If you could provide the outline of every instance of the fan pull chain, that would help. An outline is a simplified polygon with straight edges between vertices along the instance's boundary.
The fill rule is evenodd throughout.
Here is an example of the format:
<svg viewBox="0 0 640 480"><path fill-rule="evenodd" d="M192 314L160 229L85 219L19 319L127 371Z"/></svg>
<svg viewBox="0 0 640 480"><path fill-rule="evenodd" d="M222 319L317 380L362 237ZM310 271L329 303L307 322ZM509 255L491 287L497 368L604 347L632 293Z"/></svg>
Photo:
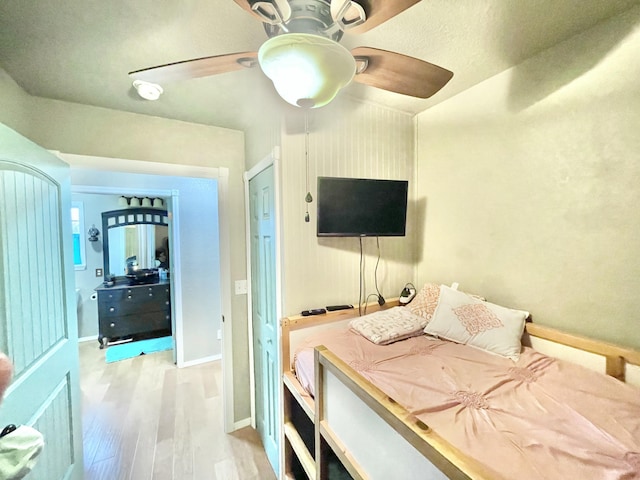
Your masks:
<svg viewBox="0 0 640 480"><path fill-rule="evenodd" d="M305 222L310 222L309 205L313 200L309 187L309 139L308 118L308 114L309 113L305 112L305 146L306 180L306 188L307 192L305 197L306 207L305 218Z"/></svg>

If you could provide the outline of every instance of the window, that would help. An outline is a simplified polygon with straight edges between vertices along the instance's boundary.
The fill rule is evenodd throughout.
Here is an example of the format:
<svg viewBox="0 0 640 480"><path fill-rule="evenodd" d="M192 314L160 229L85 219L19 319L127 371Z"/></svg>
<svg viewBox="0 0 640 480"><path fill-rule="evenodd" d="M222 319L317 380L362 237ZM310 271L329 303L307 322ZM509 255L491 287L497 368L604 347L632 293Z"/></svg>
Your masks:
<svg viewBox="0 0 640 480"><path fill-rule="evenodd" d="M74 266L76 270L82 270L86 269L86 265L84 229L84 214L83 203L73 201L71 209L71 216L73 240L73 248Z"/></svg>

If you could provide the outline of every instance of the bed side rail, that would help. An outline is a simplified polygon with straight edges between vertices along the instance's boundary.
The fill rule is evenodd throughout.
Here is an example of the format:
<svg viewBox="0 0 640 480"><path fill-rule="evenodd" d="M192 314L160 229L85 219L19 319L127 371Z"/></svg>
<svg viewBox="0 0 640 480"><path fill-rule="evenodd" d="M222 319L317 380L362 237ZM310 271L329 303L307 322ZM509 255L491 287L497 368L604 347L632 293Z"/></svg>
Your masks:
<svg viewBox="0 0 640 480"><path fill-rule="evenodd" d="M284 457L283 466L285 478L292 478L291 473L293 460L293 456L297 457L304 471L309 479L316 479L316 465L313 452L309 451L292 420L291 410L292 406L290 402L295 402L300 406L312 423L315 422L315 412L314 401L304 390L295 376L292 365L293 354L297 347L294 336L299 331L306 330L311 331L318 328L330 327L334 324L344 323L358 315L358 309L349 309L330 312L322 315L308 316L296 315L284 318L280 321L281 335L282 375L281 392L284 406L283 417L283 433ZM389 299L382 307L376 302L372 302L366 305L366 312L370 313L399 305L398 298Z"/></svg>
<svg viewBox="0 0 640 480"><path fill-rule="evenodd" d="M492 475L485 467L447 442L425 424L416 418L323 346L316 348L315 355L316 370L315 385L316 450L315 454L317 479L325 479L326 465L324 449L329 445L352 476L357 479L368 477L335 435L324 417L324 404L326 395L323 383L325 369L333 375L418 451L450 479L490 479Z"/></svg>
<svg viewBox="0 0 640 480"><path fill-rule="evenodd" d="M527 335L570 347L604 357L606 361L606 374L614 377L624 382L626 379L627 364L640 366L640 351L610 343L578 335L565 332L549 327L533 323L527 323L524 344L530 343L526 338Z"/></svg>

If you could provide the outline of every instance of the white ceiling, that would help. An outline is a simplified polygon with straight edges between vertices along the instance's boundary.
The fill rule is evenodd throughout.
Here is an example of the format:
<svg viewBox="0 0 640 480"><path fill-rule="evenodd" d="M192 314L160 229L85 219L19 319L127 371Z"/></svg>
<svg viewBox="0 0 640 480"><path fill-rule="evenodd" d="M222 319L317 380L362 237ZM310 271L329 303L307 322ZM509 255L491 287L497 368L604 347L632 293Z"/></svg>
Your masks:
<svg viewBox="0 0 640 480"><path fill-rule="evenodd" d="M231 0L75 0L51 1L1 0L0 5L0 64L19 85L32 95L242 130L261 109L283 104L259 69L238 71L215 76L163 85L165 93L156 103L140 99L131 86L128 71L192 58L244 51L256 51L267 37L260 23ZM344 94L412 113L421 111L510 67L539 52L637 4L640 0L425 0L363 35L345 35L342 42L346 47L369 46L406 54L440 65L454 72L454 77L445 88L430 99L421 100L357 84L346 87Z"/></svg>

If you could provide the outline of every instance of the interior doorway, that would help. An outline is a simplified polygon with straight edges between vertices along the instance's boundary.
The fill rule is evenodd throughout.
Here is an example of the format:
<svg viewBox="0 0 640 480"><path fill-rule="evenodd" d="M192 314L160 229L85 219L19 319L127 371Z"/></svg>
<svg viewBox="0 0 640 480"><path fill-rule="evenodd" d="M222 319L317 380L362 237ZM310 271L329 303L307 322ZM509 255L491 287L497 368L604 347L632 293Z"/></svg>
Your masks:
<svg viewBox="0 0 640 480"><path fill-rule="evenodd" d="M281 278L280 257L278 167L275 155L270 155L245 174L245 193L247 236L247 261L250 281L249 296L250 361L252 396L252 425L257 429L272 467L278 476L282 462L282 449L283 433L281 428L282 404L279 397L281 376L280 340L278 322L282 315L281 298Z"/></svg>
<svg viewBox="0 0 640 480"><path fill-rule="evenodd" d="M231 351L232 337L231 322L222 322L222 318L232 319L231 308L230 249L227 206L228 176L227 168L188 167L183 165L164 164L67 154L58 155L71 165L72 183L74 187L112 193L116 184L119 193L140 194L142 184L147 195L171 198L170 203L174 214L171 221L175 233L172 237L173 259L173 307L175 314L176 362L178 367L193 366L222 358L223 412L225 431L229 432L235 429L233 406L233 365Z"/></svg>
<svg viewBox="0 0 640 480"><path fill-rule="evenodd" d="M79 224L87 226L81 233L78 243L85 248L78 248L79 256L83 255L75 269L79 339L83 342L88 341L102 348L124 342L170 335L173 340L173 364L177 361L174 314L171 308L172 275L169 266L173 244L171 237L174 233L171 219L175 217L171 204L171 191L165 191L161 197L157 190L137 189L132 193L113 186L113 191L103 188L97 190L90 187L72 186L72 204L80 208ZM143 221L157 219L160 225L131 223L136 221L140 211L131 200L140 198L144 199L135 203L151 203L155 201L157 214L151 218L138 220ZM116 211L120 220L127 221L127 225L119 225L114 222L106 228L103 214ZM140 280L132 275L138 272L154 274ZM87 230L98 231L93 239L87 239Z"/></svg>

